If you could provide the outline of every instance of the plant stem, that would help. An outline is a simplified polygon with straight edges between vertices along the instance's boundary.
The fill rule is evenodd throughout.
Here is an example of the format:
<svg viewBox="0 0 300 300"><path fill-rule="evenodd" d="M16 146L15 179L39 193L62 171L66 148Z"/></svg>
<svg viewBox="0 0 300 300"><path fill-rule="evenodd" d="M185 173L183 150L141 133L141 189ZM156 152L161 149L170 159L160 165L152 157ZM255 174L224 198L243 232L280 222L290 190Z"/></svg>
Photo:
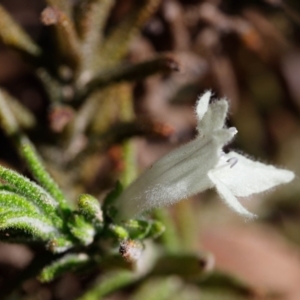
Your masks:
<svg viewBox="0 0 300 300"><path fill-rule="evenodd" d="M78 299L79 300L101 300L105 296L112 293L117 290L129 285L135 282L136 281L136 277L132 272L126 271L116 271L105 276L99 284L95 285L95 287L91 289Z"/></svg>
<svg viewBox="0 0 300 300"><path fill-rule="evenodd" d="M160 238L167 251L172 252L178 252L180 249L180 243L174 221L170 215L170 212L165 208L163 209L158 209L154 211L154 215L156 219L158 219L161 223L165 225L166 229L162 234Z"/></svg>

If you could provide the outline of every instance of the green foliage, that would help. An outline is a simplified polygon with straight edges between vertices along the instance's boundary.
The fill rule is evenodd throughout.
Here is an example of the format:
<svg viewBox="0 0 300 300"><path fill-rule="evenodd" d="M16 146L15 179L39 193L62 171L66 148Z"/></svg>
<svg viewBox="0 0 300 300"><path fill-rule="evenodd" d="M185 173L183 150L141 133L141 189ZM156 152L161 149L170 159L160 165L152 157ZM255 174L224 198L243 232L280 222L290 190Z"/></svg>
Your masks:
<svg viewBox="0 0 300 300"><path fill-rule="evenodd" d="M37 206L36 207L33 203L29 202L27 198L19 195L7 189L7 186L3 185L1 186L0 199L1 205L0 209L0 213L4 213L4 212L9 210L14 211L22 211L29 214L32 213L38 213L40 212Z"/></svg>
<svg viewBox="0 0 300 300"><path fill-rule="evenodd" d="M32 174L35 178L46 191L59 203L62 208L67 208L68 206L65 197L63 193L59 188L58 186L45 170L44 167L41 162L41 159L38 158L38 155L34 149L29 143L27 144L23 143L22 152Z"/></svg>
<svg viewBox="0 0 300 300"><path fill-rule="evenodd" d="M139 220L128 220L124 225L124 226L127 230L131 239L137 239L154 238L161 235L164 231L165 229L164 225L160 222L159 221Z"/></svg>
<svg viewBox="0 0 300 300"><path fill-rule="evenodd" d="M61 258L56 260L48 266L43 269L39 276L40 281L45 282L49 282L62 275L66 272L75 271L77 271L86 267L90 264L90 261L88 255L84 253L79 253L77 254L67 254Z"/></svg>
<svg viewBox="0 0 300 300"><path fill-rule="evenodd" d="M92 243L95 235L96 234L96 230L94 228L90 223L86 222L83 216L75 214L73 214L69 219L68 226L70 231L73 235L75 237L84 245L88 245Z"/></svg>
<svg viewBox="0 0 300 300"><path fill-rule="evenodd" d="M51 239L56 236L58 232L57 229L51 221L42 215L37 213L26 211L19 210L19 211L10 210L6 210L5 213L1 213L0 231L1 237L7 241L19 242L30 241L47 241Z"/></svg>
<svg viewBox="0 0 300 300"><path fill-rule="evenodd" d="M93 196L86 194L81 195L78 199L77 209L73 210L68 206L65 197L43 166L39 158L29 142L22 149L23 156L36 179L43 187L14 171L0 166L0 177L7 183L0 186L0 238L6 242L42 243L48 251L55 253L62 253L68 250L75 251L81 247L91 245L97 236L97 240L114 239L114 244L120 244L130 239L142 239L156 237L163 231L163 225L156 221L138 220L130 220L122 226L111 223L109 216L104 219L99 202ZM68 253L44 268L40 275L41 281L50 281L67 271L78 270L94 261L96 244L91 248L86 248L86 253ZM122 189L119 183L106 199L105 205L109 210L109 203L113 203ZM99 243L99 252L104 252ZM104 215L108 214L104 210Z"/></svg>
<svg viewBox="0 0 300 300"><path fill-rule="evenodd" d="M10 241L15 241L24 240L34 242L42 241L47 242L59 237L64 234L63 228L64 226L64 221L61 217L59 204L51 196L51 195L40 186L14 171L8 169L0 166L0 176L11 188L12 192L4 185L0 192L1 210L1 235L6 237L5 240ZM55 246L52 250L56 252Z"/></svg>
<svg viewBox="0 0 300 300"><path fill-rule="evenodd" d="M47 214L52 215L57 223L61 226L63 226L57 217L56 218L57 214L58 204L54 198L47 192L41 187L34 182L12 170L0 166L0 176L6 183L10 185L17 190L19 194L29 199L43 212Z"/></svg>
<svg viewBox="0 0 300 300"><path fill-rule="evenodd" d="M109 223L103 224L103 216L98 200L87 194L81 195L78 200L78 211L72 210L68 207L63 194L42 165L42 164L29 142L23 149L24 156L31 169L36 178L44 187L42 187L25 177L16 172L0 166L0 176L8 185L1 185L0 194L1 210L0 208L1 223L0 227L1 235L7 241L47 242L47 248L53 252L60 252L81 245L87 246L92 243L96 234L108 234L102 232L104 227L109 234L121 241L129 238L145 238L151 236L155 236L160 232L162 227L155 222L148 221L130 220L124 227ZM120 185L118 185L116 189L108 195L107 201L112 202L119 193ZM68 214L62 212L67 210ZM48 191L43 188L46 187Z"/></svg>
<svg viewBox="0 0 300 300"><path fill-rule="evenodd" d="M123 189L123 188L122 184L118 181L116 184L115 188L107 195L104 201L103 208L105 212L106 212L105 217L111 218L115 215L115 211L113 205L114 200L122 193Z"/></svg>
<svg viewBox="0 0 300 300"><path fill-rule="evenodd" d="M179 254L172 254L162 255L158 257L151 271L151 275L155 276L159 276L166 275L164 276L173 275L177 275L184 279L200 278L205 272L206 261L209 259L203 255L188 254L184 253Z"/></svg>
<svg viewBox="0 0 300 300"><path fill-rule="evenodd" d="M83 216L86 220L90 222L96 226L102 226L103 222L103 212L102 212L100 204L98 200L92 196L87 194L81 194L78 200L78 213Z"/></svg>
<svg viewBox="0 0 300 300"><path fill-rule="evenodd" d="M133 283L137 280L135 275L128 271L115 271L104 276L101 280L99 284L97 284L96 288L89 291L86 294L79 298L79 300L92 300L99 299L97 300L103 299L103 297L111 293L116 290Z"/></svg>
<svg viewBox="0 0 300 300"><path fill-rule="evenodd" d="M178 278L170 277L158 277L145 282L130 298L130 300L136 300L140 299L147 300L163 300L174 299L174 298L178 293L182 287L182 283Z"/></svg>

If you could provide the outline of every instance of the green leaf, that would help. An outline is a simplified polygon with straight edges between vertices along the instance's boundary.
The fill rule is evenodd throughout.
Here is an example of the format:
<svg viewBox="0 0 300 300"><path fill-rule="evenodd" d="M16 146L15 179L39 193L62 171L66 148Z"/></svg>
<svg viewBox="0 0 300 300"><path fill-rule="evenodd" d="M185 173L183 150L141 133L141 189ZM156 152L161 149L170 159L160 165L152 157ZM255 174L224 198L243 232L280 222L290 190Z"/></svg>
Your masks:
<svg viewBox="0 0 300 300"><path fill-rule="evenodd" d="M31 172L34 177L41 185L41 186L45 188L53 198L57 200L61 207L66 209L69 208L64 195L56 183L45 169L42 163L40 158L32 145L28 142L23 144L22 151L24 157Z"/></svg>
<svg viewBox="0 0 300 300"><path fill-rule="evenodd" d="M84 295L79 298L79 300L98 300L103 299L103 297L121 288L129 285L133 283L137 280L136 275L131 272L127 271L117 271L107 274L100 278L100 282L93 288L87 291Z"/></svg>
<svg viewBox="0 0 300 300"><path fill-rule="evenodd" d="M173 299L178 293L183 288L182 281L175 277L168 277L166 278L154 278L147 281L144 281L142 285L138 289L130 298L130 300L141 300L139 299L148 300L166 300Z"/></svg>
<svg viewBox="0 0 300 300"><path fill-rule="evenodd" d="M48 241L55 236L59 234L57 230L51 222L46 218L42 215L37 213L32 213L28 214L27 212L11 210L5 212L0 214L0 239L12 242L19 242L23 241L27 242Z"/></svg>
<svg viewBox="0 0 300 300"><path fill-rule="evenodd" d="M86 220L102 228L103 224L103 212L102 212L100 204L98 200L92 196L88 194L83 194L79 196L78 201L78 213L83 216Z"/></svg>
<svg viewBox="0 0 300 300"><path fill-rule="evenodd" d="M151 276L160 276L177 275L182 278L193 279L198 277L205 272L205 268L207 264L206 262L208 258L203 256L191 254L173 254L169 253L161 256L158 258L151 272Z"/></svg>
<svg viewBox="0 0 300 300"><path fill-rule="evenodd" d="M38 214L40 212L38 208L35 205L28 201L28 199L17 194L13 192L8 191L0 190L0 213L3 213L9 210L12 211L21 211L25 214L26 212L28 215L36 213Z"/></svg>
<svg viewBox="0 0 300 300"><path fill-rule="evenodd" d="M135 220L131 219L133 220L129 220L123 225L129 233L131 239L141 239L152 238L156 238L161 235L164 231L165 227L161 222L153 220Z"/></svg>
<svg viewBox="0 0 300 300"><path fill-rule="evenodd" d="M162 234L160 238L161 241L165 248L170 252L179 252L181 248L181 245L180 240L178 236L178 231L175 224L174 220L170 214L169 210L166 208L162 208L160 209L156 209L153 214L156 219L157 219L165 226L166 230L161 232Z"/></svg>
<svg viewBox="0 0 300 300"><path fill-rule="evenodd" d="M108 228L109 229L109 233L113 236L117 238L117 239L121 241L123 240L127 240L129 238L129 234L127 230L124 227L113 224L110 224Z"/></svg>
<svg viewBox="0 0 300 300"><path fill-rule="evenodd" d="M128 220L124 225L124 226L127 230L131 239L143 239L149 232L151 227L151 223L150 221L142 220L135 220L131 219L133 220Z"/></svg>
<svg viewBox="0 0 300 300"><path fill-rule="evenodd" d="M21 195L27 198L37 206L49 217L54 221L56 226L62 227L62 219L58 217L57 212L58 208L58 203L43 189L35 183L31 181L27 178L21 175L16 172L6 168L0 166L0 177L5 180L8 184L12 185L15 190Z"/></svg>
<svg viewBox="0 0 300 300"><path fill-rule="evenodd" d="M72 237L64 235L61 234L56 236L47 243L47 247L46 248L50 251L54 253L61 253L66 251L70 249L76 245L76 242Z"/></svg>
<svg viewBox="0 0 300 300"><path fill-rule="evenodd" d="M113 203L122 192L123 191L123 187L121 183L118 181L117 181L114 189L108 194L104 200L103 206L103 210L107 217L113 217L115 214L114 208L112 206Z"/></svg>
<svg viewBox="0 0 300 300"><path fill-rule="evenodd" d="M152 220L150 224L151 225L150 228L149 232L145 235L145 238L150 238L154 239L158 237L164 233L166 229L166 226L162 223L160 221Z"/></svg>
<svg viewBox="0 0 300 300"><path fill-rule="evenodd" d="M109 205L111 205L118 196L122 193L123 189L123 188L122 184L118 181L117 181L113 190L109 192L107 196L105 198L104 202L104 206Z"/></svg>
<svg viewBox="0 0 300 300"><path fill-rule="evenodd" d="M238 295L249 296L253 296L254 294L254 290L244 282L237 278L231 275L218 271L213 271L215 272L208 273L204 276L198 281L198 285L204 290L210 290L212 291L217 290L221 290L231 292L234 294Z"/></svg>
<svg viewBox="0 0 300 300"><path fill-rule="evenodd" d="M92 243L96 232L95 233L95 228L89 223L87 223L83 216L77 214L73 214L70 219L68 224L70 232L84 245L88 245Z"/></svg>
<svg viewBox="0 0 300 300"><path fill-rule="evenodd" d="M88 256L88 255L84 253L80 253L76 254L71 253L66 255L59 259L55 261L51 264L43 269L39 276L39 280L42 282L49 282L69 271L76 271L88 266L91 261Z"/></svg>
<svg viewBox="0 0 300 300"><path fill-rule="evenodd" d="M4 191L5 192L11 192L17 194L18 194L18 190L14 187L10 185L6 184L0 184L0 192Z"/></svg>

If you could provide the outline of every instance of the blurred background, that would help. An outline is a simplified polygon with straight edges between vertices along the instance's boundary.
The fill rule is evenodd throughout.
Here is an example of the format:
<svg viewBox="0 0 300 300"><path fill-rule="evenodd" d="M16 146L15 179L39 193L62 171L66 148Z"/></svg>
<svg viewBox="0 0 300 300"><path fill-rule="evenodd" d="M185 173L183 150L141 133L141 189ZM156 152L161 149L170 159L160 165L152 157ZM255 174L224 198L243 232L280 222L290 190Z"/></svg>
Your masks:
<svg viewBox="0 0 300 300"><path fill-rule="evenodd" d="M231 104L227 124L238 128L237 138L226 148L237 149L253 158L300 173L300 2L296 0L246 0L242 1L222 0L162 0L155 11L130 41L126 54L118 61L137 63L163 55L167 57L168 71L103 88L100 96L108 100L96 110L97 114L84 130L79 130L66 146L63 141L70 139L69 125L80 109L65 101L61 104L51 100L30 58L23 56L3 43L0 44L0 85L26 107L35 120L35 126L26 130L57 180L72 200L81 192L90 192L101 200L117 179L124 175L124 139L129 138L132 151L131 162L127 167L135 174L139 173L168 151L192 139L196 135L194 107L197 97L207 89L213 90L215 98L226 97ZM219 270L244 282L251 291L247 296L228 292L228 288L222 289L215 283L202 289L173 278L171 282L178 299L270 299L265 294L274 293L278 299L300 300L300 185L297 177L293 183L264 194L241 200L246 207L260 216L256 221L246 221L227 208L213 191L208 191L191 199L179 203L169 209L177 240L183 250L190 253L209 253L208 270ZM41 14L47 4L40 0L1 0L0 3L23 28L35 42L50 52L52 48L49 28L41 20ZM22 294L13 299L76 299L96 274L80 275L69 274L46 286L32 280L23 285ZM27 264L33 255L32 251L24 246L0 244L0 283L8 276L13 276ZM28 174L9 138L0 130L0 163ZM135 0L115 1L103 31L104 36L133 10ZM132 288L112 295L104 299L139 299L130 297L137 291ZM62 90L66 98L74 92L66 79ZM118 98L130 99L131 106L120 106ZM69 69L62 64L61 71L67 79ZM91 142L93 146L83 159L79 154L89 148ZM131 111L120 118L118 111L123 109ZM123 120L131 122L127 127L123 126ZM71 163L65 156L76 157ZM73 4L79 6L81 1L74 0ZM58 165L68 165L62 171ZM106 142L98 144L102 137ZM129 182L136 175L130 175Z"/></svg>

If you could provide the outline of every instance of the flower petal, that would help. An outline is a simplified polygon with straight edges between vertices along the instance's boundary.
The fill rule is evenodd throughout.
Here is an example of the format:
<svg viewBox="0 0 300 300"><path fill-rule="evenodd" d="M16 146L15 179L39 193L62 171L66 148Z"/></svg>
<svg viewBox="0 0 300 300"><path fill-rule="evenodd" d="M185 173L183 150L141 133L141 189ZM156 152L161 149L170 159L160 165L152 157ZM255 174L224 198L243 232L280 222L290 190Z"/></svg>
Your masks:
<svg viewBox="0 0 300 300"><path fill-rule="evenodd" d="M220 180L218 176L215 176L214 171L209 171L208 176L212 182L213 182L218 193L223 201L232 209L241 215L245 216L247 218L252 219L258 217L254 214L250 213L247 209L242 206L238 200L232 193L224 183Z"/></svg>
<svg viewBox="0 0 300 300"><path fill-rule="evenodd" d="M215 131L220 129L224 127L224 125L228 109L228 104L226 100L218 100L211 104L210 105L207 111L202 120L200 120L198 124L197 129L202 135L212 134Z"/></svg>
<svg viewBox="0 0 300 300"><path fill-rule="evenodd" d="M173 151L169 154L163 157L155 163L146 171L122 193L115 203L118 213L116 217L116 221L131 218L143 211L146 211L157 207L170 205L180 200L202 191L210 187L210 182L207 176L207 172L217 164L219 150L222 146L212 139L197 138L193 141Z"/></svg>
<svg viewBox="0 0 300 300"><path fill-rule="evenodd" d="M217 177L235 196L246 197L252 194L259 193L270 189L278 185L289 182L294 179L294 173L290 171L276 168L273 166L253 161L233 151L222 156L220 162L213 172L215 177ZM236 161L233 165L227 160Z"/></svg>
<svg viewBox="0 0 300 300"><path fill-rule="evenodd" d="M200 96L196 105L196 112L198 120L200 121L206 113L208 109L209 105L209 102L212 94L211 91L206 91L205 93Z"/></svg>

